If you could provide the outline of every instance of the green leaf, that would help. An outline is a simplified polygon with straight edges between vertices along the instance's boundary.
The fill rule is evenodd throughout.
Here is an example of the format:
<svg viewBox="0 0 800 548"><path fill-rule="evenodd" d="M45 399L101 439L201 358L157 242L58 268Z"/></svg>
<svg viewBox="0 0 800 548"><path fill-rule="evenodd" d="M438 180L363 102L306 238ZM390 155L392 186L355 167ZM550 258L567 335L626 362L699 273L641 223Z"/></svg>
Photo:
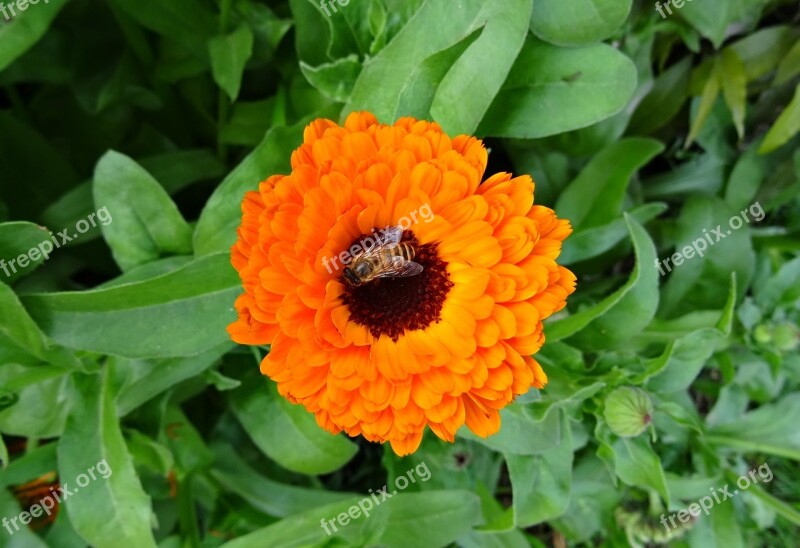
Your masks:
<svg viewBox="0 0 800 548"><path fill-rule="evenodd" d="M79 242L84 243L95 238L99 238L102 234L97 218L92 191L92 181L90 180L77 185L54 201L40 214L42 222L53 229L53 233L59 232L62 227L73 227L82 219L87 219L93 214L94 224L97 226L91 226L88 231L81 235ZM55 240L60 246L67 247L72 246L72 242L62 242L63 238L56 235Z"/></svg>
<svg viewBox="0 0 800 548"><path fill-rule="evenodd" d="M69 377L63 369L38 366L28 367L16 364L8 364L0 367L0 400L4 399L4 392L12 393L10 406L2 405L7 402L0 401L0 431L12 435L42 439L59 436L63 432L66 417L62 407L68 405L72 396L69 383ZM48 405L41 404L48 401Z"/></svg>
<svg viewBox="0 0 800 548"><path fill-rule="evenodd" d="M703 127L717 100L720 90L720 63L715 61L712 69L703 87L699 102L695 102L696 108L693 108L694 116L691 125L689 134L683 147L688 149L698 136Z"/></svg>
<svg viewBox="0 0 800 548"><path fill-rule="evenodd" d="M24 454L17 455L0 477L0 493L6 493L9 486L20 485L33 481L46 474L53 472L57 466L57 443L47 443L34 448L28 448Z"/></svg>
<svg viewBox="0 0 800 548"><path fill-rule="evenodd" d="M512 404L500 411L502 427L497 433L487 438L480 437L465 428L460 429L459 436L475 441L495 451L502 452L507 456L512 455L537 455L550 451L561 443L561 433L562 429L560 425L561 415L557 413L546 413L540 417L536 417L522 404Z"/></svg>
<svg viewBox="0 0 800 548"><path fill-rule="evenodd" d="M138 467L145 467L162 476L167 476L173 469L175 465L174 457L167 447L159 443L152 438L135 430L126 430L125 435L127 446L134 463Z"/></svg>
<svg viewBox="0 0 800 548"><path fill-rule="evenodd" d="M616 476L624 483L631 486L654 490L660 494L668 507L670 499L663 468L659 457L654 451L647 436L642 435L632 438L618 438L611 433L598 417L598 424L596 432L600 445L597 453L606 463L611 465Z"/></svg>
<svg viewBox="0 0 800 548"><path fill-rule="evenodd" d="M754 257L748 225L756 223L756 213L752 207L746 211L749 222L745 222L743 213L732 210L720 199L700 195L687 198L679 215L675 240L675 253L662 259L657 267L662 274L670 277L662 290L662 305L658 313L665 317L672 317L696 310L713 310L721 308L728 298L731 273L735 272L737 279L737 294L740 298L749 284L754 268ZM733 224L740 227L735 230L730 221L737 218Z"/></svg>
<svg viewBox="0 0 800 548"><path fill-rule="evenodd" d="M227 377L215 369L209 369L204 372L203 378L209 385L213 385L216 390L221 392L232 390L239 387L242 383L238 380Z"/></svg>
<svg viewBox="0 0 800 548"><path fill-rule="evenodd" d="M800 277L800 256L783 264L780 268L777 273L770 277L765 284L756 286L753 289L756 302L762 310L767 311L773 310L778 306L784 304L789 304L798 298L798 287L797 282Z"/></svg>
<svg viewBox="0 0 800 548"><path fill-rule="evenodd" d="M565 513L554 522L555 526L569 538L576 541L584 541L588 543L597 534L604 530L615 509L618 507L622 494L612 483L612 478L600 459L593 455L589 454L580 459L575 465L572 474L572 483L570 503Z"/></svg>
<svg viewBox="0 0 800 548"><path fill-rule="evenodd" d="M305 121L289 128L277 127L270 130L259 145L224 179L211 196L202 212L194 233L194 247L196 255L205 255L223 251L228 252L236 239L236 229L241 219L241 204L246 192L257 190L259 181L263 181L271 175L290 172L290 153L301 143Z"/></svg>
<svg viewBox="0 0 800 548"><path fill-rule="evenodd" d="M781 113L767 134L758 150L759 154L767 154L777 149L785 144L800 131L800 84L797 84L793 98L789 104Z"/></svg>
<svg viewBox="0 0 800 548"><path fill-rule="evenodd" d="M465 534L481 522L480 501L473 492L456 490L415 493L401 493L391 500L385 502L387 509L386 529L378 535L374 535L372 544L391 546L447 546Z"/></svg>
<svg viewBox="0 0 800 548"><path fill-rule="evenodd" d="M627 105L635 90L637 78L635 66L630 59L616 49L604 44L575 48L559 48L529 36L506 81L494 100L478 130L481 135L521 138L539 138L588 126L615 115Z"/></svg>
<svg viewBox="0 0 800 548"><path fill-rule="evenodd" d="M541 399L537 399L524 406L534 420L541 421L550 418L557 409L578 410L584 402L599 393L605 388L607 383L598 381L592 382L586 378L581 381L576 381L573 368L568 369L560 367L564 362L558 360L562 357L565 361L563 348L568 346L563 343L548 343L544 349L537 354L537 359L540 359L548 375L549 382L540 395ZM583 359L581 355L580 362L583 368ZM539 446L548 445L537 442Z"/></svg>
<svg viewBox="0 0 800 548"><path fill-rule="evenodd" d="M702 329L685 336L670 344L661 356L655 359L649 367L663 372L654 378L648 385L650 389L660 392L672 392L685 389L692 383L714 351L716 342L720 339L720 334L714 329Z"/></svg>
<svg viewBox="0 0 800 548"><path fill-rule="evenodd" d="M67 0L49 0L38 5L26 4L25 10L21 12L17 4L16 16L9 21L5 14L16 5L12 3L5 9L3 23L0 27L0 66L0 72L24 53L41 39L48 30L53 21L63 7L67 4Z"/></svg>
<svg viewBox="0 0 800 548"><path fill-rule="evenodd" d="M141 158L140 165L157 180L168 193L172 195L197 182L209 180L215 180L224 175L226 169L223 163L207 149L192 149L184 150L170 151Z"/></svg>
<svg viewBox="0 0 800 548"><path fill-rule="evenodd" d="M423 119L429 116L430 110L439 85L455 62L478 37L485 27L481 27L453 45L432 55L415 67L400 95L393 119L405 115Z"/></svg>
<svg viewBox="0 0 800 548"><path fill-rule="evenodd" d="M198 472L204 472L210 467L214 460L214 455L195 426L186 416L182 409L176 405L168 405L158 426L158 441L169 449L175 458L176 479L182 482L185 487L189 485L185 480L192 474ZM187 514L194 513L190 510Z"/></svg>
<svg viewBox="0 0 800 548"><path fill-rule="evenodd" d="M222 485L239 495L255 508L269 515L281 518L311 510L317 507L351 500L355 494L300 487L277 482L259 474L237 455L232 446L220 444L214 448L216 456L211 474Z"/></svg>
<svg viewBox="0 0 800 548"><path fill-rule="evenodd" d="M267 131L273 124L275 113L277 95L265 100L249 102L240 101L233 104L231 114L227 123L221 130L221 138L224 143L243 145L254 147L262 141Z"/></svg>
<svg viewBox="0 0 800 548"><path fill-rule="evenodd" d="M747 81L752 82L766 75L776 68L781 60L797 42L800 37L800 32L797 28L786 25L779 25L761 29L738 40L730 46L743 62Z"/></svg>
<svg viewBox="0 0 800 548"><path fill-rule="evenodd" d="M138 546L156 546L150 526L151 511L149 498L143 490L121 432L110 388L110 372L106 369L99 375L73 377L77 394L72 403L64 434L60 440L58 449L59 475L62 487L71 488L75 491L64 506L76 531L90 544L98 546L112 546L122 544Z"/></svg>
<svg viewBox="0 0 800 548"><path fill-rule="evenodd" d="M337 516L347 512L352 507L358 508L359 497L354 496L349 500L320 506L311 510L282 519L272 524L230 541L222 545L225 548L262 548L266 546L320 546L331 539L322 526L323 521L331 534L341 537L345 536L356 539L361 538L361 530L365 527L363 523L367 519L362 516L358 521L350 521L346 527L341 527L336 521ZM376 513L371 511L369 519L372 524L376 519ZM327 520L333 520L333 525L329 524ZM382 506L388 506L390 499Z"/></svg>
<svg viewBox="0 0 800 548"><path fill-rule="evenodd" d="M118 287L151 279L174 271L189 264L195 260L193 256L181 255L156 260L134 268L94 288L95 289L105 289L114 287Z"/></svg>
<svg viewBox="0 0 800 548"><path fill-rule="evenodd" d="M621 215L627 189L632 176L665 148L656 140L644 138L627 138L614 143L594 156L573 182L563 191L556 204L555 209L559 215L569 220L577 232L606 224L616 219Z"/></svg>
<svg viewBox="0 0 800 548"><path fill-rule="evenodd" d="M314 67L300 61L300 67L302 72L310 84L320 91L324 95L337 102L345 102L351 94L361 70L361 64L356 54Z"/></svg>
<svg viewBox="0 0 800 548"><path fill-rule="evenodd" d="M224 328L235 319L233 303L240 290L238 279L226 253L202 257L176 270L154 278L111 288L77 292L40 294L25 296L23 301L33 318L52 339L66 347L132 358L194 356L230 340Z"/></svg>
<svg viewBox="0 0 800 548"><path fill-rule="evenodd" d="M93 191L95 204L106 211L105 219L100 219L103 234L122 270L128 270L136 266L155 260L163 254L190 254L192 249L190 228L167 193L151 175L130 158L114 151L109 151L100 160L95 169Z"/></svg>
<svg viewBox="0 0 800 548"><path fill-rule="evenodd" d="M11 288L4 284L0 283L0 308L3 312L2 321L0 321L0 364L12 361L14 357L20 353L32 355L46 362L45 350L48 345L38 326L29 315Z"/></svg>
<svg viewBox="0 0 800 548"><path fill-rule="evenodd" d="M724 484L724 480L722 474L717 473L713 475L700 474L686 475L681 476L667 471L665 475L672 500L689 501L694 501L710 493L712 487L716 487Z"/></svg>
<svg viewBox="0 0 800 548"><path fill-rule="evenodd" d="M725 0L712 5L708 2L686 1L679 11L681 17L685 19L702 35L712 41L716 48L723 42L728 25L733 22L735 16L734 12L733 1Z"/></svg>
<svg viewBox="0 0 800 548"><path fill-rule="evenodd" d="M575 346L590 348L610 348L623 343L646 327L654 316L659 300L657 271L652 266L656 260L655 248L650 237L641 225L625 214L636 257L636 265L628 281L618 290L592 307L576 313L562 320L550 323L545 327L547 341L556 341L571 336Z"/></svg>
<svg viewBox="0 0 800 548"><path fill-rule="evenodd" d="M560 432L560 443L555 447L539 455L524 456L506 455L506 460L513 489L514 524L518 527L524 528L557 518L565 512L570 502L573 458L573 447L569 419L566 414L562 413Z"/></svg>
<svg viewBox="0 0 800 548"><path fill-rule="evenodd" d="M260 375L254 365L242 378L243 386L229 393L232 408L238 420L261 451L286 469L305 474L325 474L340 468L352 458L358 450L357 446L342 435L332 435L319 427L313 415L302 406L292 404L278 394L275 383Z"/></svg>
<svg viewBox="0 0 800 548"><path fill-rule="evenodd" d="M0 276L0 282L10 285L23 276L32 272L40 265L49 258L49 252L43 253L54 247L50 238L49 231L45 228L29 222L9 222L0 224L0 268L3 272ZM42 244L41 248L37 247ZM48 246L45 242L49 242Z"/></svg>
<svg viewBox="0 0 800 548"><path fill-rule="evenodd" d="M536 0L530 23L532 32L541 39L556 45L567 46L581 46L604 40L612 35L625 21L631 9L632 0Z"/></svg>
<svg viewBox="0 0 800 548"><path fill-rule="evenodd" d="M768 172L768 164L767 159L757 153L757 146L751 146L743 153L734 166L727 183L724 196L725 201L733 210L740 210L752 204Z"/></svg>
<svg viewBox="0 0 800 548"><path fill-rule="evenodd" d="M235 101L238 96L246 63L252 55L253 51L254 36L249 26L241 24L236 30L229 34L214 37L209 41L208 46L211 61L212 73L215 81L226 93L231 101Z"/></svg>
<svg viewBox="0 0 800 548"><path fill-rule="evenodd" d="M474 530L459 539L457 545L462 548L484 548L488 547L503 548L530 548L530 544L526 540L522 530L512 527L513 511L508 511L482 483L478 483L475 488L476 494L480 497L484 520L490 524Z"/></svg>
<svg viewBox="0 0 800 548"><path fill-rule="evenodd" d="M782 59L778 66L775 78L775 85L780 85L789 81L800 73L800 42L796 42L792 48Z"/></svg>
<svg viewBox="0 0 800 548"><path fill-rule="evenodd" d="M669 123L678 113L688 97L689 86L692 63L692 58L688 55L658 76L653 83L652 88L639 104L631 119L628 129L628 133L642 135L651 133Z"/></svg>
<svg viewBox="0 0 800 548"><path fill-rule="evenodd" d="M663 172L643 182L643 195L649 199L662 199L680 197L684 199L686 194L693 193L716 194L723 185L726 174L726 161L714 154L708 153L693 157L690 161L680 164L670 171Z"/></svg>
<svg viewBox="0 0 800 548"><path fill-rule="evenodd" d="M800 512L789 504L775 497L757 485L752 485L748 490L748 494L752 495L758 499L768 507L795 525L800 527Z"/></svg>
<svg viewBox="0 0 800 548"><path fill-rule="evenodd" d="M148 401L183 381L198 376L211 367L234 345L230 342L226 342L201 354L185 358L176 358L165 360L135 360L117 359L117 369L125 371L131 376L123 387L119 389L116 403L120 416L124 416L136 409Z"/></svg>
<svg viewBox="0 0 800 548"><path fill-rule="evenodd" d="M743 539L742 531L739 525L740 521L734 504L721 504L715 507L709 517L710 518L717 546L728 548L744 548L746 545Z"/></svg>
<svg viewBox="0 0 800 548"><path fill-rule="evenodd" d="M370 32L375 39L374 46L383 34L386 27L388 18L383 0L370 0L368 12L368 17Z"/></svg>
<svg viewBox="0 0 800 548"><path fill-rule="evenodd" d="M478 15L485 23L483 31L450 68L439 84L430 110L432 117L450 134L473 134L508 76L528 34L528 20L534 0L506 0L502 2L484 3L484 7ZM481 85L473 85L479 73ZM464 93L464 89L469 89L470 93Z"/></svg>
<svg viewBox="0 0 800 548"><path fill-rule="evenodd" d="M728 300L721 314L717 327L699 329L677 339L669 344L662 355L649 361L647 367L647 372L636 382L641 382L650 377L648 388L658 392L675 392L687 389L694 381L710 357L715 351L717 343L729 335L732 318L736 303L736 276L733 272L730 279Z"/></svg>
<svg viewBox="0 0 800 548"><path fill-rule="evenodd" d="M300 61L313 66L321 65L332 60L328 54L328 48L331 41L331 23L327 20L320 6L311 0L290 0L289 4L296 29L295 36L295 48Z"/></svg>
<svg viewBox="0 0 800 548"><path fill-rule="evenodd" d="M745 414L742 418L711 428L704 439L711 444L734 448L746 452L773 455L800 461L800 430L796 425L796 420L800 413L800 393L795 392L785 396L777 402L764 405Z"/></svg>
<svg viewBox="0 0 800 548"><path fill-rule="evenodd" d="M719 78L724 98L733 116L734 123L740 140L744 137L744 128L746 104L747 84L744 65L736 53L732 48L725 48L721 53L720 61Z"/></svg>
<svg viewBox="0 0 800 548"><path fill-rule="evenodd" d="M369 496L320 507L308 512L292 516L222 545L226 548L254 548L266 546L316 546L332 540L320 524L323 520L332 535L342 538L345 544L359 546L376 545L404 547L425 546L447 546L471 530L481 519L480 500L475 494L468 491L451 491L389 494L390 498L376 505L366 506L373 501ZM347 519L347 526L340 526L335 519L340 515ZM346 516L351 507L357 509L352 513L360 517L352 519ZM358 506L360 501L370 514L366 518Z"/></svg>
<svg viewBox="0 0 800 548"><path fill-rule="evenodd" d="M487 3L476 0L466 0L454 10L451 3L444 0L427 0L408 23L380 53L366 62L342 115L357 110L368 110L383 122L388 123L408 113L399 110L400 100L405 89L412 83L419 89L421 81L415 71L426 59L455 45L480 28L485 27L483 31L453 63L441 80L431 105L431 116L450 133L473 133L509 73L527 32L527 16L530 12L532 0L516 0L500 3ZM479 73L482 86L471 85ZM469 94L462 93L466 86L472 88Z"/></svg>
<svg viewBox="0 0 800 548"><path fill-rule="evenodd" d="M624 217L619 217L611 222L572 234L564 243L561 254L558 259L559 264L569 265L604 254L623 240L628 233L627 225ZM644 224L659 216L667 210L667 204L656 202L643 205L629 211L630 216L640 224Z"/></svg>

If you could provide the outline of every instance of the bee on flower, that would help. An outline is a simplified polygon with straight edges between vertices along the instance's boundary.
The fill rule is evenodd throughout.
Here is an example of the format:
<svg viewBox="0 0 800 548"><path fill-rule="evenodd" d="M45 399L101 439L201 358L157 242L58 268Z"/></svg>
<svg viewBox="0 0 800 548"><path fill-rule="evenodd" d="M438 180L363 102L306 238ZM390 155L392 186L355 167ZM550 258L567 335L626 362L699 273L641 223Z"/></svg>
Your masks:
<svg viewBox="0 0 800 548"><path fill-rule="evenodd" d="M416 451L426 428L450 443L464 424L477 435L487 437L500 429L500 410L532 387L543 388L548 378L533 356L544 343L542 321L562 308L575 287L575 275L555 262L572 227L547 207L534 205L534 183L530 177L500 173L484 178L488 155L481 141L465 134L450 138L437 124L405 117L392 125L381 124L369 113L352 113L343 125L319 118L306 128L303 143L293 154L289 175L272 175L244 197L238 240L232 249L232 263L241 276L244 292L235 302L239 319L228 327L231 337L240 344L272 345L260 371L276 382L281 395L313 413L322 429L389 443L399 456ZM356 251L342 269L331 269L326 261L350 249L359 250L374 232L388 229L389 236L377 252ZM430 219L407 226L398 222L426 206L432 213Z"/></svg>

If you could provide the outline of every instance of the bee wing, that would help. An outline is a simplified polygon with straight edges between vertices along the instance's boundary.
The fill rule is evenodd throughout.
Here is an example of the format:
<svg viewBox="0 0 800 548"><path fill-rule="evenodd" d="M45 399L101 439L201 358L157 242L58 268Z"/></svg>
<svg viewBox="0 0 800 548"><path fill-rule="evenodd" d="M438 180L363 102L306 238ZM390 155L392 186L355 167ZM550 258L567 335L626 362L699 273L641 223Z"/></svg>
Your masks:
<svg viewBox="0 0 800 548"><path fill-rule="evenodd" d="M375 244L368 248L362 245L362 249L352 257L355 259L370 259L380 255L383 250L395 248L401 242L403 231L402 227L398 225L394 227L390 227L380 232L376 233L373 240Z"/></svg>
<svg viewBox="0 0 800 548"><path fill-rule="evenodd" d="M399 256L396 256L385 259L384 267L376 277L408 277L416 275L423 271L423 266L413 261L409 261Z"/></svg>
<svg viewBox="0 0 800 548"><path fill-rule="evenodd" d="M403 230L402 226L399 225L387 228L381 231L381 234L378 238L379 242L379 246L388 249L396 247L402 241Z"/></svg>

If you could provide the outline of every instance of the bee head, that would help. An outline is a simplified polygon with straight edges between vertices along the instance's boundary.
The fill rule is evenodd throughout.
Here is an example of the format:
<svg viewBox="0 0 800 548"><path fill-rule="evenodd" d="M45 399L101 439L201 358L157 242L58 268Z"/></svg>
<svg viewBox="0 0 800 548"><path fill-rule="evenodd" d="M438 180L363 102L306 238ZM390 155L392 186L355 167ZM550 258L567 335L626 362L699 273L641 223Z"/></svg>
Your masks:
<svg viewBox="0 0 800 548"><path fill-rule="evenodd" d="M364 277L370 274L373 270L370 264L366 262L358 262L353 268L355 274L359 277Z"/></svg>
<svg viewBox="0 0 800 548"><path fill-rule="evenodd" d="M346 280L353 286L360 285L360 280L353 272L350 268L345 268L343 273Z"/></svg>

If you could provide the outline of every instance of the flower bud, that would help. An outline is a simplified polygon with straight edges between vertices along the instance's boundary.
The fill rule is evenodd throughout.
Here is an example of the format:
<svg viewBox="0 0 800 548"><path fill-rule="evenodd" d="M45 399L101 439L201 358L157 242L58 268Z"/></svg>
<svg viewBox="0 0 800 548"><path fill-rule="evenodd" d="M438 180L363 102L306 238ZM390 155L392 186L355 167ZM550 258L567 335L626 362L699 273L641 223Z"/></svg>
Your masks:
<svg viewBox="0 0 800 548"><path fill-rule="evenodd" d="M762 323L756 326L753 332L753 336L756 342L762 344L766 344L772 342L772 331L771 326Z"/></svg>
<svg viewBox="0 0 800 548"><path fill-rule="evenodd" d="M773 331L773 342L778 349L785 352L795 350L800 343L800 331L797 326L790 323L783 323L776 325Z"/></svg>
<svg viewBox="0 0 800 548"><path fill-rule="evenodd" d="M633 387L620 387L608 394L605 401L604 417L612 432L621 437L633 437L641 434L652 421L653 407L648 395L643 390Z"/></svg>

